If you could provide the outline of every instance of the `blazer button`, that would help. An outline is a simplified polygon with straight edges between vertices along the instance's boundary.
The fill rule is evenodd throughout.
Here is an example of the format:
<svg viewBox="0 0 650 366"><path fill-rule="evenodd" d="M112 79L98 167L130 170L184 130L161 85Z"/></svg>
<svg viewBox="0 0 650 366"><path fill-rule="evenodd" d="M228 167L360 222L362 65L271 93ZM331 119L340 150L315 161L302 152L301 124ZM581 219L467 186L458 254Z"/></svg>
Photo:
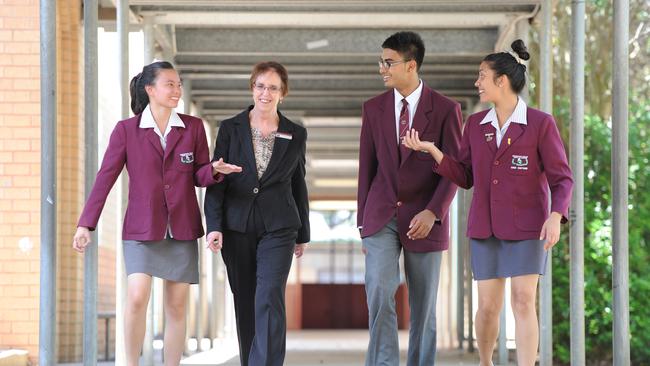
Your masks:
<svg viewBox="0 0 650 366"><path fill-rule="evenodd" d="M170 185L166 184L164 186L165 191L166 190L170 189Z"/></svg>
<svg viewBox="0 0 650 366"><path fill-rule="evenodd" d="M499 180L498 182L498 179L494 179L492 182L494 183L492 184L496 184L494 185L498 184Z"/></svg>
<svg viewBox="0 0 650 366"><path fill-rule="evenodd" d="M253 193L256 194L260 191L259 190L256 186L253 190Z"/></svg>
<svg viewBox="0 0 650 366"><path fill-rule="evenodd" d="M399 201L396 203L397 207L399 207L403 204L401 203L403 202Z"/></svg>
<svg viewBox="0 0 650 366"><path fill-rule="evenodd" d="M495 160L497 161L494 161L494 165L499 165L500 164L499 160Z"/></svg>

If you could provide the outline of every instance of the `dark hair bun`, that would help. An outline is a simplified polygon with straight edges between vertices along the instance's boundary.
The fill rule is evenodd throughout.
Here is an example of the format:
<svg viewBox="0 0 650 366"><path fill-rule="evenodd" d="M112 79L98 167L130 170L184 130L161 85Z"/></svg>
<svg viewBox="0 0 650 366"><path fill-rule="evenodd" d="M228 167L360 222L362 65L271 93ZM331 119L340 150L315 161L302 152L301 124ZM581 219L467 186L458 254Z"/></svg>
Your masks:
<svg viewBox="0 0 650 366"><path fill-rule="evenodd" d="M520 59L524 60L528 60L530 59L530 55L527 50L527 48L524 43L521 39L516 39L511 45L512 50L518 55Z"/></svg>

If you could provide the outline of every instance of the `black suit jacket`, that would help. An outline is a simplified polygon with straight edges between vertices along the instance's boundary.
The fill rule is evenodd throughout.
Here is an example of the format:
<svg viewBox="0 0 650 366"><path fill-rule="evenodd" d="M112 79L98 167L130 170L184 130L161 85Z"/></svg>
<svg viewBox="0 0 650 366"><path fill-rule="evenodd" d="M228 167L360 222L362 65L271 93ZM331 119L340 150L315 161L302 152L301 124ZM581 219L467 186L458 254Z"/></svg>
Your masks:
<svg viewBox="0 0 650 366"><path fill-rule="evenodd" d="M298 233L296 243L307 243L310 239L308 194L305 179L305 158L307 134L306 129L292 122L278 112L280 119L277 132L289 138L276 137L270 162L262 177L258 179L249 118L251 106L235 117L222 121L218 133L213 161L223 158L225 162L243 167L242 172L226 175L224 182L209 187L206 192L204 206L208 232L230 230L245 233L249 215L254 203L261 209L266 231L270 232L293 227Z"/></svg>

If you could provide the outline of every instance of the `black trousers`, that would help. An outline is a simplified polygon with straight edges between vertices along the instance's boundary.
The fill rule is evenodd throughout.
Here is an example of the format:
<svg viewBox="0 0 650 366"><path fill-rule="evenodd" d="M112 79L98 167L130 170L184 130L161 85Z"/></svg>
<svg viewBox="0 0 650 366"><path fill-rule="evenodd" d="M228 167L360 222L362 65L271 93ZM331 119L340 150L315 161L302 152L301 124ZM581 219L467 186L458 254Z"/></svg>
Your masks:
<svg viewBox="0 0 650 366"><path fill-rule="evenodd" d="M226 266L229 282L234 297L241 366L279 366L283 364L286 351L286 323L285 290L288 276L291 266L297 233L296 229L286 229L266 233L263 223L260 208L254 205L249 216L246 233L225 230L222 256Z"/></svg>

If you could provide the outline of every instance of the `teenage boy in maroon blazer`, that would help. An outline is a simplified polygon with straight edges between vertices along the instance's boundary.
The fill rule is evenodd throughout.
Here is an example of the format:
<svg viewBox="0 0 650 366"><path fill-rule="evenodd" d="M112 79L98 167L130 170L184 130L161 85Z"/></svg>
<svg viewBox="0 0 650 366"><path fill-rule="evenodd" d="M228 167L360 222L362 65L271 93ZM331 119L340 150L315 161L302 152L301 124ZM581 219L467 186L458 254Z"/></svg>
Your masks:
<svg viewBox="0 0 650 366"><path fill-rule="evenodd" d="M369 312L370 339L365 365L399 365L399 349L394 296L400 282L399 258L403 248L406 279L409 291L410 319L410 339L407 365L433 365L435 360L436 338L436 322L435 315L441 253L448 248L449 232L448 208L456 192L456 185L431 171L432 157L428 154L402 147L400 141L408 129L415 128L431 140L438 141L444 151L455 156L458 150L460 137L461 113L459 104L429 88L419 79L418 72L423 62L425 47L419 35L412 32L398 32L386 39L382 45L383 50L379 63L379 70L388 91L364 103L360 144L358 196L358 222L366 258L366 289Z"/></svg>

